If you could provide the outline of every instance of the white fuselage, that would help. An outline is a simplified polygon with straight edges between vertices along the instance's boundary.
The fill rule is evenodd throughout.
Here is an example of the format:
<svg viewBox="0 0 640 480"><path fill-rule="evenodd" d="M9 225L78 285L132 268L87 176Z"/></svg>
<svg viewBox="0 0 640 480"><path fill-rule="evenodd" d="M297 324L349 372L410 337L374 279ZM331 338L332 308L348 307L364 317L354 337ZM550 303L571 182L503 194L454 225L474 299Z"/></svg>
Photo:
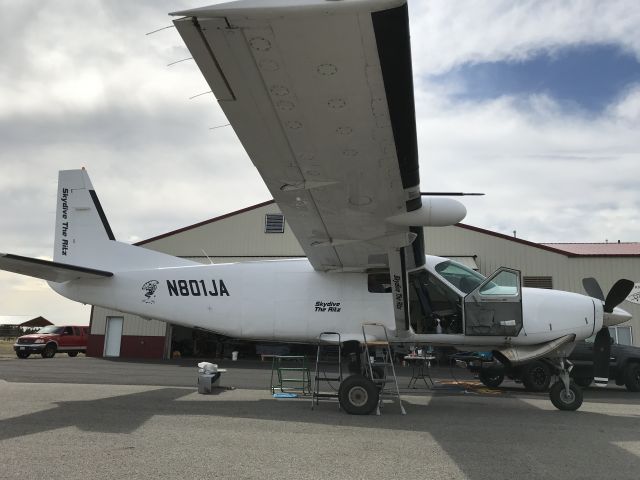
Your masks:
<svg viewBox="0 0 640 480"><path fill-rule="evenodd" d="M190 327L198 327L237 338L314 343L322 331L341 332L343 340L362 339L362 322L384 323L392 336L397 333L393 314L391 293L369 293L367 273L329 273L315 271L305 258L244 263L182 266L119 272L111 278L49 284L60 294L74 300ZM589 297L567 292L524 288L522 292L523 327L516 337L472 336L460 334L429 334L405 336L402 340L445 345L503 346L531 345L546 342L568 334L575 334L577 340L589 337L602 327L602 304ZM465 295L448 283L431 268L432 260L425 268L438 277L460 296Z"/></svg>

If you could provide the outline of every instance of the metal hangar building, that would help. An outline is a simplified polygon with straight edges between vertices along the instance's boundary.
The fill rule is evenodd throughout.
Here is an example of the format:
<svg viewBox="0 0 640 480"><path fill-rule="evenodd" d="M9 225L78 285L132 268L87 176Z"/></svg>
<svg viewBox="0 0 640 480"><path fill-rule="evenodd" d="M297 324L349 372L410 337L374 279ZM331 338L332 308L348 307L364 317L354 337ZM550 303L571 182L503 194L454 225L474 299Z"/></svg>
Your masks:
<svg viewBox="0 0 640 480"><path fill-rule="evenodd" d="M523 286L556 289L583 293L582 278L595 276L606 293L619 278L628 278L636 283L636 293L640 287L640 243L568 244L539 244L464 224L449 227L425 228L426 251L430 254L451 258L488 276L502 265L522 271ZM222 263L300 257L304 257L304 253L274 201L268 201L139 242L139 246L204 263ZM230 356L228 345L229 340L207 332L190 329L95 306L91 311L88 355L100 357L149 358L162 359L177 355ZM633 319L625 324L612 328L612 336L620 343L640 345L640 303L625 301L621 306L633 315Z"/></svg>

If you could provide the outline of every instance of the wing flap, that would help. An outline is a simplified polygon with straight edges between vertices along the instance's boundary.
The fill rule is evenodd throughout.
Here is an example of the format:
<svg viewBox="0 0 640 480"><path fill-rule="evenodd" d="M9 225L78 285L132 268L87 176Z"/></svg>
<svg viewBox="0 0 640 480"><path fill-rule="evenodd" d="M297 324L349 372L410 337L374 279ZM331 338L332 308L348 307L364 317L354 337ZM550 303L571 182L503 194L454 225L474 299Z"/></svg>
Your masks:
<svg viewBox="0 0 640 480"><path fill-rule="evenodd" d="M105 271L71 265L50 261L21 256L12 254L0 253L0 269L49 281L60 283L72 280L83 279L95 279L112 277L114 273Z"/></svg>

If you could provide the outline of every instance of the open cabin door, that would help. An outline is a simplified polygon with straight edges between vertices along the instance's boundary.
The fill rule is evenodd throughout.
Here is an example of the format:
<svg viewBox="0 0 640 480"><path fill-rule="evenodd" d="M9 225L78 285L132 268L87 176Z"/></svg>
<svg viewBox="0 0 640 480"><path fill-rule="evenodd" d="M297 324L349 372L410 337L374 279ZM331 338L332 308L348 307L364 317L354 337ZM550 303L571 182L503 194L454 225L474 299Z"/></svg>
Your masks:
<svg viewBox="0 0 640 480"><path fill-rule="evenodd" d="M465 334L469 336L517 336L522 327L522 307L521 278L520 271L502 267L495 272L474 290L467 295L464 299Z"/></svg>

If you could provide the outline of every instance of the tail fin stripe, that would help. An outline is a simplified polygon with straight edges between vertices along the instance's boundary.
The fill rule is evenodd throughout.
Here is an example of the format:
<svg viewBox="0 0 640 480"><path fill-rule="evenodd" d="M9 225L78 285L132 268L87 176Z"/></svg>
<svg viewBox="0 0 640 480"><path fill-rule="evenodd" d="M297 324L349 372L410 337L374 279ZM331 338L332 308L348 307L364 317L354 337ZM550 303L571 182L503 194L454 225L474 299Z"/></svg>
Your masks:
<svg viewBox="0 0 640 480"><path fill-rule="evenodd" d="M90 195L93 201L108 237L111 240L115 240L115 237L110 226L106 216L103 210L97 195L94 190L89 190Z"/></svg>

